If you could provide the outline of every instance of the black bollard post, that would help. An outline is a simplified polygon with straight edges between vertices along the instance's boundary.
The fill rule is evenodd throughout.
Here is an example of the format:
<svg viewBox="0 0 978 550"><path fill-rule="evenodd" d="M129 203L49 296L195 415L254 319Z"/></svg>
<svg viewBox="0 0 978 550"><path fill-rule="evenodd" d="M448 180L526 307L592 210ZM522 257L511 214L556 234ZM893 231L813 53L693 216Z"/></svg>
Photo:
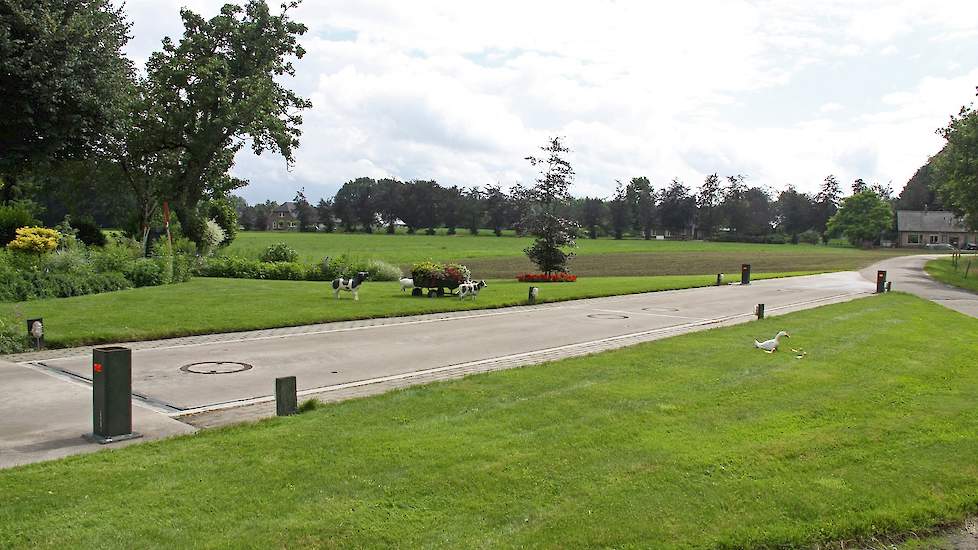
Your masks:
<svg viewBox="0 0 978 550"><path fill-rule="evenodd" d="M877 284L876 293L883 293L885 290L887 272L883 270L879 270L877 273Z"/></svg>
<svg viewBox="0 0 978 550"><path fill-rule="evenodd" d="M123 347L104 347L93 349L92 383L93 387L93 433L84 436L87 440L103 444L143 437L132 430L132 392L131 369L131 349Z"/></svg>
<svg viewBox="0 0 978 550"><path fill-rule="evenodd" d="M41 350L44 346L44 333L43 318L36 318L26 320L27 326L27 333L29 337L34 344L36 350Z"/></svg>
<svg viewBox="0 0 978 550"><path fill-rule="evenodd" d="M716 286L721 286L721 285L723 281L723 275L722 273L718 273L716 277Z"/></svg>
<svg viewBox="0 0 978 550"><path fill-rule="evenodd" d="M741 276L742 274L741 283L743 285L749 285L751 276L751 264L742 264L742 271Z"/></svg>
<svg viewBox="0 0 978 550"><path fill-rule="evenodd" d="M283 416L296 415L298 408L296 376L275 378L276 412L277 416Z"/></svg>
<svg viewBox="0 0 978 550"><path fill-rule="evenodd" d="M755 308L755 313L757 317L757 319L764 319L765 313L765 304L761 303L762 304L757 304Z"/></svg>
<svg viewBox="0 0 978 550"><path fill-rule="evenodd" d="M886 290L887 292L891 292L892 290L892 282L888 281L886 284Z"/></svg>

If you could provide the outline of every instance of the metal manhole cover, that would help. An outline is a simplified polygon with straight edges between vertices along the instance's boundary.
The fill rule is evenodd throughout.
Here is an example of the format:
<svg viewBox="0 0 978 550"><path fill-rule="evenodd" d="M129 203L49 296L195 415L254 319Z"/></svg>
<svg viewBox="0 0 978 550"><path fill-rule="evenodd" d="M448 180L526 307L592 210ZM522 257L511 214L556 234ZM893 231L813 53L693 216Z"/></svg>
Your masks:
<svg viewBox="0 0 978 550"><path fill-rule="evenodd" d="M626 319L630 317L626 315L614 314L605 314L599 313L597 314L590 314L586 317L597 319Z"/></svg>
<svg viewBox="0 0 978 550"><path fill-rule="evenodd" d="M211 362L202 362L194 363L182 366L180 370L186 372L200 374L228 374L246 371L252 369L252 365L240 362L228 361L213 361Z"/></svg>
<svg viewBox="0 0 978 550"><path fill-rule="evenodd" d="M679 310L678 308L666 307L645 307L641 309L644 311L659 311L678 312Z"/></svg>

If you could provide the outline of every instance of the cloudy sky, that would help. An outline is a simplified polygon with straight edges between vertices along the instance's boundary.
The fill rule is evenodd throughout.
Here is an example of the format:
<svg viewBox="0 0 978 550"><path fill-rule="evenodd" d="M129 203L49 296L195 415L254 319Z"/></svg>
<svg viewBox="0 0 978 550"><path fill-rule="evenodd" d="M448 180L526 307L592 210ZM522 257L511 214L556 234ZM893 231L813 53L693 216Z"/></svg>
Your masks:
<svg viewBox="0 0 978 550"><path fill-rule="evenodd" d="M252 182L241 194L251 201L290 199L301 186L313 200L332 194L343 182L358 176L435 179L444 185L508 185L534 177L524 159L552 134L566 137L577 174L574 194L608 196L617 181L644 174L660 188L676 177L695 187L707 173L744 174L750 183L777 191L790 184L809 192L830 172L847 184L857 177L891 184L897 192L920 165L941 148L942 140L933 132L964 104L973 102L978 79L978 1L864 1L648 2L644 1L530 2L307 0L293 15L310 27L302 41L308 52L290 85L315 104L305 115L302 144L291 169L279 156L240 154L234 172ZM196 0L128 0L126 9L134 25L129 54L140 64L166 35L180 35L179 7L184 6L211 17L223 2Z"/></svg>

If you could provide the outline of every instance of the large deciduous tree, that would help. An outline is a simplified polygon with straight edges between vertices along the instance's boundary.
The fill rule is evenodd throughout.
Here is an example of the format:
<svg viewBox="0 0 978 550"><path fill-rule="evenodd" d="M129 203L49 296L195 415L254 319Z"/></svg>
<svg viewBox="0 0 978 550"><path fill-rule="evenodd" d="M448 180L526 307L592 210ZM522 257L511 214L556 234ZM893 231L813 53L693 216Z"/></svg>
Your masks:
<svg viewBox="0 0 978 550"><path fill-rule="evenodd" d="M485 194L485 202L487 223L497 237L502 235L503 230L506 226L509 208L509 198L499 185L491 185L487 187Z"/></svg>
<svg viewBox="0 0 978 550"><path fill-rule="evenodd" d="M881 232L889 228L892 220L892 212L889 203L871 189L866 189L843 200L838 211L828 222L828 232L835 234L842 234L855 246L866 246L874 241L879 237Z"/></svg>
<svg viewBox="0 0 978 550"><path fill-rule="evenodd" d="M720 205L723 199L723 191L720 179L717 174L711 174L706 177L696 196L697 216L698 225L707 239L714 234L721 224L722 220Z"/></svg>
<svg viewBox="0 0 978 550"><path fill-rule="evenodd" d="M605 202L600 198L595 198L587 197L583 200L582 215L582 222L588 233L589 239L597 239L598 235L598 230L601 226L604 220Z"/></svg>
<svg viewBox="0 0 978 550"><path fill-rule="evenodd" d="M695 199L690 193L690 189L678 179L674 179L669 186L663 191L660 206L662 224L665 228L675 232L685 232L693 223L696 207Z"/></svg>
<svg viewBox="0 0 978 550"><path fill-rule="evenodd" d="M961 109L957 116L952 116L948 126L939 130L939 134L947 140L944 148L935 158L935 168L938 175L938 192L945 206L964 216L966 223L973 228L978 227L978 111L972 106L966 106Z"/></svg>
<svg viewBox="0 0 978 550"><path fill-rule="evenodd" d="M525 249L526 256L547 274L567 271L567 262L574 254L566 252L564 248L574 246L577 223L563 217L559 213L570 201L569 187L574 175L573 167L564 157L570 149L563 145L558 137L552 137L541 150L546 154L542 159L532 156L526 158L532 165L540 170L534 185L526 189L527 211L520 221L520 225L535 238L534 244Z"/></svg>
<svg viewBox="0 0 978 550"><path fill-rule="evenodd" d="M298 3L283 4L279 14L273 14L264 0L250 0L243 5L225 4L217 16L207 19L187 9L180 10L185 32L178 42L164 38L162 51L154 53L147 62L144 85L152 103L144 105L152 122L160 126L156 144L165 151L167 167L165 195L179 205L178 212L184 230L192 240L198 240L203 223L195 217L197 204L204 197L224 194L241 182L227 176L235 154L248 142L256 155L268 151L280 153L291 165L300 134L301 110L312 106L309 102L281 84L283 76L295 76L292 58L301 58L305 52L297 39L307 31L305 25L291 20L288 11Z"/></svg>
<svg viewBox="0 0 978 550"><path fill-rule="evenodd" d="M624 233L632 224L632 210L629 201L629 196L625 186L618 180L615 192L608 204L610 228L614 239L619 240L623 239Z"/></svg>
<svg viewBox="0 0 978 550"><path fill-rule="evenodd" d="M102 136L116 121L124 110L126 89L133 72L131 62L121 53L128 40L129 27L121 8L114 7L109 0L42 1L34 0L1 0L0 6L0 149L0 200L6 201L14 198L18 179L35 166L56 159L85 157L97 150Z"/></svg>

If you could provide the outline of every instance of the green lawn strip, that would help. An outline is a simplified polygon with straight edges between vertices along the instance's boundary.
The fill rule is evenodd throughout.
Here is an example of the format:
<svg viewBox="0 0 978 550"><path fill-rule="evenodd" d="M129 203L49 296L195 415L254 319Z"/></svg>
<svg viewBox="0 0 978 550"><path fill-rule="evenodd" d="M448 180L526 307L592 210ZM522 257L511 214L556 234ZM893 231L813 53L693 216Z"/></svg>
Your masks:
<svg viewBox="0 0 978 550"><path fill-rule="evenodd" d="M225 253L257 259L263 250L273 243L284 242L296 249L302 262L320 262L324 256L337 256L344 254L382 260L401 265L406 265L424 259L439 261L473 260L484 258L519 258L524 256L523 250L532 243L532 238L511 236L497 237L487 234L476 236L461 233L456 235L414 235L398 234L266 232L240 232ZM598 240L578 239L574 252L580 256L622 253L683 253L696 254L718 252L739 253L761 257L767 253L804 256L821 256L839 258L866 258L866 266L876 258L897 255L902 251L865 251L853 248L800 244L777 245L696 241L664 241L636 239L618 240L603 238ZM596 275L610 275L613 273L596 273Z"/></svg>
<svg viewBox="0 0 978 550"><path fill-rule="evenodd" d="M456 298L413 297L395 282L367 282L360 292L360 300L355 303L347 292L335 300L329 282L251 280L246 279L196 278L187 283L154 287L147 287L79 297L50 299L0 305L6 313L25 318L44 318L46 343L50 347L66 347L89 344L140 340L300 325L325 322L399 316L449 311L483 309L525 304L529 284L510 280L491 280L476 300L461 301ZM648 277L586 277L572 283L534 284L541 288L539 301L555 301L708 286L715 283L715 275ZM811 274L799 272L756 274L755 279Z"/></svg>
<svg viewBox="0 0 978 550"><path fill-rule="evenodd" d="M0 471L0 547L291 546L368 547L393 546L486 547L794 547L920 531L978 511L978 425L975 320L906 294L894 293L583 357L412 388L374 397L328 405L301 416L203 432L198 435ZM781 328L793 334L788 343L809 352L802 360L787 352L768 355L751 348L752 339L771 336Z"/></svg>
<svg viewBox="0 0 978 550"><path fill-rule="evenodd" d="M925 266L926 272L935 279L944 283L975 292L978 292L978 256L970 255L964 255L959 259L959 264L956 270L950 258L945 258L929 261ZM967 278L965 278L965 272L967 268L968 274ZM968 270L969 263L971 264Z"/></svg>

